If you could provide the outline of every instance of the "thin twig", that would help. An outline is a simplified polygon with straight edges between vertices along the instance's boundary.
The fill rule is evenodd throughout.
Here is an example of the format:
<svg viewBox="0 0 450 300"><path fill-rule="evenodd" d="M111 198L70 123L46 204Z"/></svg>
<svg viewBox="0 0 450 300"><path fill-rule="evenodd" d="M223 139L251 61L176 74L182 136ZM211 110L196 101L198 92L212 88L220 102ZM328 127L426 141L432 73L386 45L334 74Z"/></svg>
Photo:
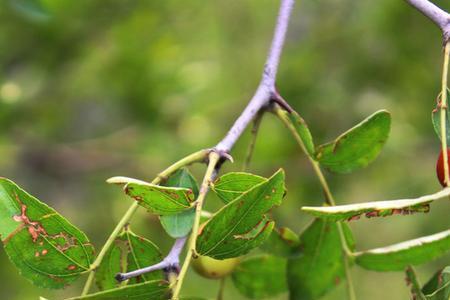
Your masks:
<svg viewBox="0 0 450 300"><path fill-rule="evenodd" d="M285 40L286 34L288 27L289 21L295 0L282 0L281 3L274 34L268 56L265 65L261 81L254 95L244 110L235 122L224 138L215 147L218 151L229 152L232 148L250 122L254 119L258 112L268 105L272 99L272 96L276 93L275 82L280 58Z"/></svg>
<svg viewBox="0 0 450 300"><path fill-rule="evenodd" d="M441 144L443 157L444 183L447 187L449 183L449 169L448 164L447 141L447 131L446 133L447 113L448 104L447 97L447 83L449 62L450 48L450 43L446 42L444 49L444 60L442 74L441 90L440 113L440 122L441 140Z"/></svg>
<svg viewBox="0 0 450 300"><path fill-rule="evenodd" d="M264 115L264 111L260 111L257 115L253 121L253 124L251 132L251 140L249 145L248 148L246 156L242 169L242 171L247 171L248 169L253 156L254 150L256 143L257 137L262 119Z"/></svg>
<svg viewBox="0 0 450 300"><path fill-rule="evenodd" d="M197 256L196 248L196 244L199 228L200 223L200 219L204 201L206 196L209 189L210 184L214 179L217 173L215 170L218 163L221 158L219 154L215 152L211 152L209 156L209 161L207 170L205 174L201 185L199 194L195 204L196 206L195 217L193 226L189 241L187 252L185 259L182 266L173 290L172 300L178 300L182 285L191 260L193 256Z"/></svg>
<svg viewBox="0 0 450 300"><path fill-rule="evenodd" d="M278 105L274 105L273 111L282 122L289 130L293 136L300 148L306 155L321 185L325 195L325 200L327 204L332 206L336 205L335 201L328 184L318 162L311 157L306 150L306 147L302 139L295 128L287 117L285 110L281 109ZM342 258L345 272L348 296L348 300L355 300L356 298L352 281L350 270L349 257L352 257L352 253L348 246L343 229L341 222L337 222L337 228L338 228L343 256Z"/></svg>
<svg viewBox="0 0 450 300"><path fill-rule="evenodd" d="M221 278L219 284L219 288L217 298L217 300L222 300L224 299L224 295L225 287L226 277L222 277L224 278Z"/></svg>
<svg viewBox="0 0 450 300"><path fill-rule="evenodd" d="M162 261L154 265L139 269L126 273L119 273L115 276L116 280L120 282L151 272L164 269L168 271L168 273L175 271L178 273L179 267L179 257L187 239L188 238L184 237L176 240L169 253Z"/></svg>

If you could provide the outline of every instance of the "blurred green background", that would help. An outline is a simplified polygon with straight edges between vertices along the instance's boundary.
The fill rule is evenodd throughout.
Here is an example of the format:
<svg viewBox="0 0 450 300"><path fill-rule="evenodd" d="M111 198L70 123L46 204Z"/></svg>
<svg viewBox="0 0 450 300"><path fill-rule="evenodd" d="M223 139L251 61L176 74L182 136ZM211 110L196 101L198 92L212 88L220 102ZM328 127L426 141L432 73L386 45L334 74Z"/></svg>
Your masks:
<svg viewBox="0 0 450 300"><path fill-rule="evenodd" d="M131 201L116 187L107 185L104 180L116 174L148 180L174 161L196 150L213 146L219 141L244 107L257 86L272 33L279 2L274 0L180 1L94 0L43 0L40 7L29 0L2 0L0 7L0 174L13 180L38 198L52 206L87 233L97 247L103 243ZM393 119L391 135L380 157L371 165L350 175L326 174L338 202L347 203L413 197L437 191L440 187L435 177L435 161L439 151L439 143L432 128L430 117L440 86L442 43L440 32L432 23L401 0L356 1L352 0L325 0L321 1L299 1L296 6L279 72L278 89L308 123L317 143L329 141L376 110L384 108L391 112ZM312 219L298 210L303 205L319 205L324 197L307 161L282 125L270 114L263 121L250 171L267 177L280 166L286 169L288 193L283 205L273 212L278 223L299 231ZM357 221L350 224L355 234L358 250L381 246L449 229L450 202L443 201L433 205L431 213ZM376 273L354 267L352 271L358 299L409 299L403 273ZM83 280L62 291L49 291L36 288L22 278L0 250L0 298L10 300L36 299L40 295L57 300L79 294ZM157 219L141 210L132 221L133 230L155 241L165 253L173 242L164 233ZM215 296L219 284L189 273L183 294L210 297ZM248 131L238 143L232 154L237 162L226 164L223 171L240 170L249 140ZM450 255L417 269L423 283L439 268L450 264ZM323 299L345 299L345 290L342 284ZM242 299L229 281L225 299ZM207 206L211 211L219 207L218 200L210 197ZM199 178L205 166L196 166L191 169ZM440 0L437 4L450 9L450 3ZM288 299L286 294L276 299Z"/></svg>

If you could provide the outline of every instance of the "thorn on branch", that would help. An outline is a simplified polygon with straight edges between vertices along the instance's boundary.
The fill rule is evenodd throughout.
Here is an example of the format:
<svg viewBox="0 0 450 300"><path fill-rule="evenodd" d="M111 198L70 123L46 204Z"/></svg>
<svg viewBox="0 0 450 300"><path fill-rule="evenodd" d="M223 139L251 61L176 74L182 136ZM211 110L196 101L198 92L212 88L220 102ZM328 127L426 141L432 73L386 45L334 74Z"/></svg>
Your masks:
<svg viewBox="0 0 450 300"><path fill-rule="evenodd" d="M272 93L271 100L279 105L285 110L289 113L295 112L294 111L294 110L289 104L279 93L275 88L275 91Z"/></svg>

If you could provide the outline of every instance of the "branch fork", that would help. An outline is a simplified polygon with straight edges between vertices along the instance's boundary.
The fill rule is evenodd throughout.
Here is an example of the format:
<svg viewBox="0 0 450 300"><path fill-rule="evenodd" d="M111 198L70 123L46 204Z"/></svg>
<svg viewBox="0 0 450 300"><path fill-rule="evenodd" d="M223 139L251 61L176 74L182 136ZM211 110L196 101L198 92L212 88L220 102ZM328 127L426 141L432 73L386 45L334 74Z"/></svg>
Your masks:
<svg viewBox="0 0 450 300"><path fill-rule="evenodd" d="M431 2L427 0L406 0L410 5L414 7L436 24L441 30L443 35L444 44L450 41L450 14Z"/></svg>
<svg viewBox="0 0 450 300"><path fill-rule="evenodd" d="M188 238L184 237L176 240L168 255L160 262L151 266L140 269L126 273L120 273L116 274L115 278L118 282L122 282L129 279L151 272L158 270L164 270L165 274L174 273L178 274L180 270L179 261L179 257L187 239Z"/></svg>

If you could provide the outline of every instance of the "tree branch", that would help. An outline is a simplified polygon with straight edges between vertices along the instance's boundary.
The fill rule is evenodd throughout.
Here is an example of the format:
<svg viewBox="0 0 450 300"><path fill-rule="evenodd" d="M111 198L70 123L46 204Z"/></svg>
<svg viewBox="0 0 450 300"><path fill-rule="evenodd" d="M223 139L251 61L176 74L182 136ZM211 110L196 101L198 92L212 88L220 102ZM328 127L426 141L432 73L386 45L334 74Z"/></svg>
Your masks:
<svg viewBox="0 0 450 300"><path fill-rule="evenodd" d="M295 1L296 0L281 0L280 8L278 16L275 30L268 56L265 65L261 81L254 95L242 113L235 122L222 141L219 142L215 147L218 152L229 153L234 145L248 125L255 117L259 112L267 106L277 93L275 86L276 77L280 58L282 51L291 14Z"/></svg>
<svg viewBox="0 0 450 300"><path fill-rule="evenodd" d="M170 272L174 271L178 273L179 271L179 257L183 249L187 239L187 237L183 237L176 240L169 253L162 261L154 265L143 268L133 271L126 273L118 273L115 277L116 280L120 282L151 272L162 269L166 270Z"/></svg>
<svg viewBox="0 0 450 300"><path fill-rule="evenodd" d="M431 2L427 0L406 0L410 5L414 7L431 20L440 28L443 33L444 38L444 42L448 41L450 34L450 15L445 11L440 8Z"/></svg>

